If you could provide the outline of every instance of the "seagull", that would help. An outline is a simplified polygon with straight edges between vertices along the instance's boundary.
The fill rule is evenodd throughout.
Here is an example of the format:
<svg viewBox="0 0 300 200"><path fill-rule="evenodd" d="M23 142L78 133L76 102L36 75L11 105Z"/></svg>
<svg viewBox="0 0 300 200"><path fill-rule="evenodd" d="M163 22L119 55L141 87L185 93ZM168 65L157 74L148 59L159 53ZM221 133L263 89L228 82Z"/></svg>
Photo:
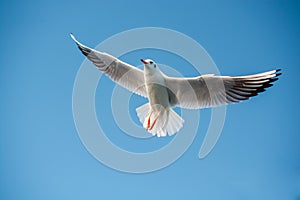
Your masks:
<svg viewBox="0 0 300 200"><path fill-rule="evenodd" d="M153 60L149 59L140 59L144 66L143 70L126 63L111 55L88 47L82 44L75 38L73 34L69 34L75 42L82 53L102 72L115 82L134 93L142 96L148 98L149 102L141 106L136 109L137 114L144 128L154 136L163 137L167 135L171 136L177 132L183 127L184 121L172 108L176 106L187 109L197 109L208 108L235 103L246 100L257 95L262 92L267 88L273 85L272 82L276 81L281 74L279 69L269 71L252 75L240 76L217 76L213 74L208 74L195 77L170 77L164 74Z"/></svg>

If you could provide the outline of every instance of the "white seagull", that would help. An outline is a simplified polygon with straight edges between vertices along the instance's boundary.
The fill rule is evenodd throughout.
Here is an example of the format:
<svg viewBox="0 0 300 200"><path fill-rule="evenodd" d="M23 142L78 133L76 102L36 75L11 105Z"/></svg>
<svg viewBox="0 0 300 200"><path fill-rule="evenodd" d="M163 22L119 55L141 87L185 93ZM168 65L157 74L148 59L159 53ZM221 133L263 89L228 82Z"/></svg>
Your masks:
<svg viewBox="0 0 300 200"><path fill-rule="evenodd" d="M81 51L96 67L114 81L130 91L149 99L149 103L143 105L136 109L138 117L146 130L154 135L161 136L172 135L177 132L182 128L184 121L171 107L176 106L188 109L197 109L213 107L239 102L250 98L265 90L265 88L272 86L272 82L276 81L281 74L279 69L257 74L244 76L217 76L210 74L189 78L180 78L170 77L162 73L156 63L150 59L140 59L144 66L144 71L124 62L115 57L106 53L97 51L86 46L77 41L75 37L71 34L72 39L74 40Z"/></svg>

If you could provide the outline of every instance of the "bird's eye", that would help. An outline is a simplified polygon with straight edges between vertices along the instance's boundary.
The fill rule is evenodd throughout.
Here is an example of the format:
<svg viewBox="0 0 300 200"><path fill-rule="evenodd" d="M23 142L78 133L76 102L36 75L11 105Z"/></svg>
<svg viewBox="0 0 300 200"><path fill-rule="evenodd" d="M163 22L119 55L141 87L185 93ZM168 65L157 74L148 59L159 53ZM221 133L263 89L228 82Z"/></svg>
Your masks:
<svg viewBox="0 0 300 200"><path fill-rule="evenodd" d="M156 64L155 63L154 68L156 68Z"/></svg>
<svg viewBox="0 0 300 200"><path fill-rule="evenodd" d="M150 64L153 64L153 61L150 61Z"/></svg>

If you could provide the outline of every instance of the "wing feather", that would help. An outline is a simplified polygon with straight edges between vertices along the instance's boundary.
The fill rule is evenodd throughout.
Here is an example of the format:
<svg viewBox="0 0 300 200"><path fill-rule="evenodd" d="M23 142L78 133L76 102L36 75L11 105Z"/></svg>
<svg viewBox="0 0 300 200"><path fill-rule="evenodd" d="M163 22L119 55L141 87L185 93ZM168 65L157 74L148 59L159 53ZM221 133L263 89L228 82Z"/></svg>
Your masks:
<svg viewBox="0 0 300 200"><path fill-rule="evenodd" d="M114 81L125 88L133 92L142 96L147 97L147 93L145 87L144 75L143 71L114 57L112 55L92 49L78 42L76 38L71 34L72 39L75 41L78 47L85 56L101 71Z"/></svg>
<svg viewBox="0 0 300 200"><path fill-rule="evenodd" d="M252 75L242 76L224 76L206 75L193 78L177 78L165 77L167 86L169 91L169 96L171 105L178 106L183 108L196 109L209 107L213 107L243 101L255 96L262 92L267 88L273 86L272 82L277 81L280 74L281 76L280 69Z"/></svg>

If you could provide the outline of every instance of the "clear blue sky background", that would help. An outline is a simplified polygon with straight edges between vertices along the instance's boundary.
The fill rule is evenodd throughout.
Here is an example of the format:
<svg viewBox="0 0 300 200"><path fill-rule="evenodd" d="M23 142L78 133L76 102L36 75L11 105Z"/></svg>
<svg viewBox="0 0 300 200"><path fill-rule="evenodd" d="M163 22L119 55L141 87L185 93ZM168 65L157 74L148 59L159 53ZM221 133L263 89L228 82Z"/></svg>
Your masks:
<svg viewBox="0 0 300 200"><path fill-rule="evenodd" d="M300 163L299 96L300 8L299 1L180 1L174 2L150 1L146 2L138 1L27 1L3 0L0 4L0 39L1 43L0 66L0 199L18 200L23 199L63 200L70 199L252 199L300 199ZM224 75L239 75L264 71L280 67L284 70L278 82L265 93L249 101L236 105L229 106L225 125L221 138L212 153L205 159L199 160L197 156L207 126L201 126L194 142L187 152L177 161L167 168L153 173L137 175L118 172L103 165L91 156L83 146L77 134L72 115L72 90L77 71L84 58L69 37L69 33L73 32L81 41L93 47L110 36L125 30L145 26L155 26L173 29L184 33L198 41L208 52ZM154 58L179 70L180 64L169 59L168 55L156 53ZM139 57L131 56L124 56L124 61L139 65ZM114 132L113 140L122 143L125 136L116 137L123 133ZM209 122L209 112L203 111L203 125ZM127 149L139 151L139 144L134 150L135 139ZM104 79L108 88L113 88L113 83ZM104 124L114 126L109 117ZM193 75L193 71L184 73ZM109 99L109 93L104 97Z"/></svg>

